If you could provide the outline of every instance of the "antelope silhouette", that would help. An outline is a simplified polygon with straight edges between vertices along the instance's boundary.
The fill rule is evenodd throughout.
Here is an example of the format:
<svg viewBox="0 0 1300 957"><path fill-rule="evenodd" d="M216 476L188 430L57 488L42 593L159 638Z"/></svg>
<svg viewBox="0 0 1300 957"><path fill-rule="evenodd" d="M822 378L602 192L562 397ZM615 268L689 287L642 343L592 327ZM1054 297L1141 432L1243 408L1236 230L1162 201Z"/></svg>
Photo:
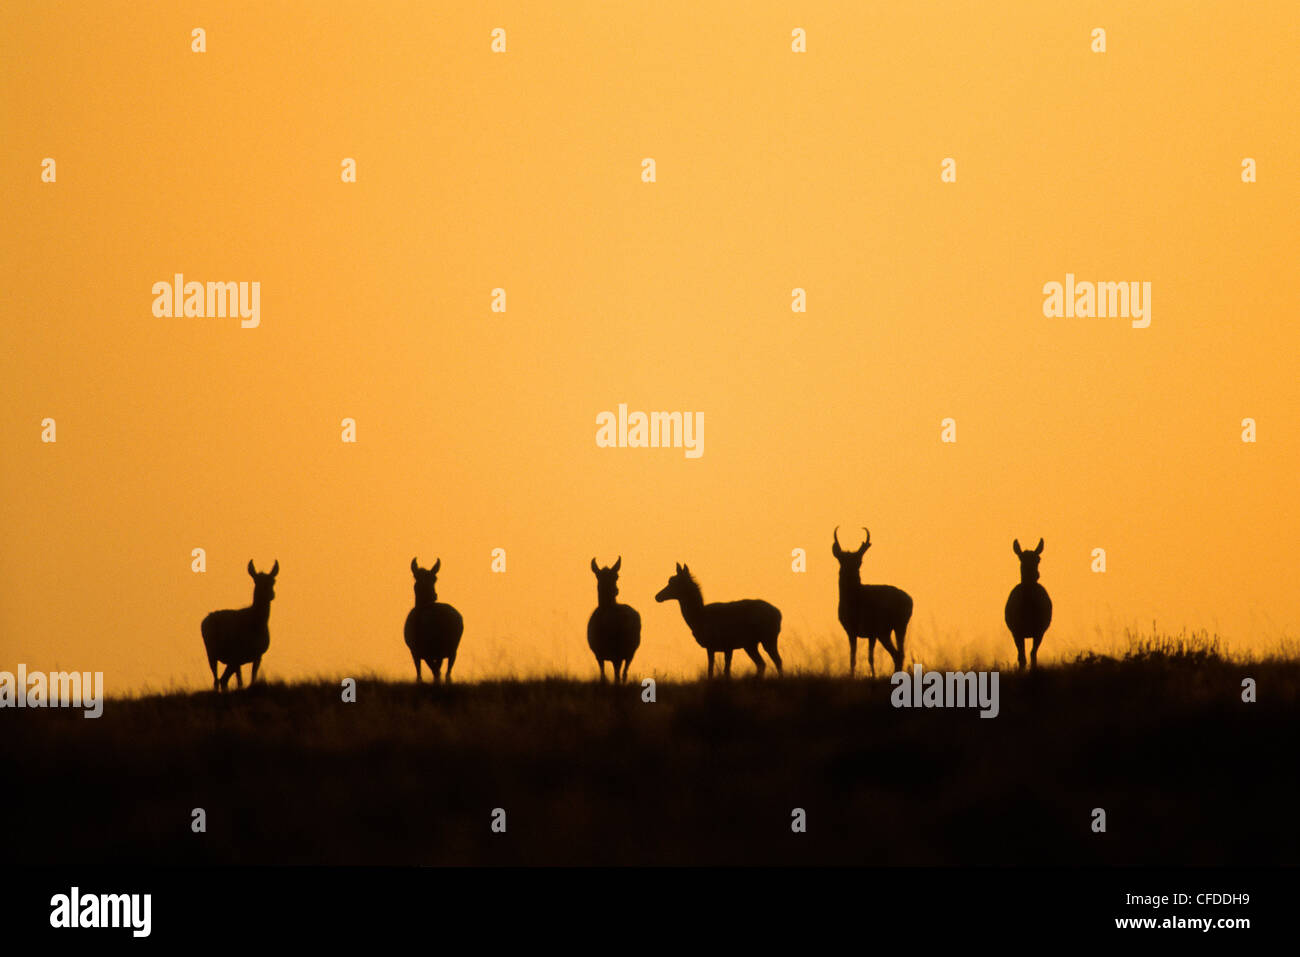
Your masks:
<svg viewBox="0 0 1300 957"><path fill-rule="evenodd" d="M832 552L839 564L839 592L838 619L848 635L850 654L850 675L855 673L857 638L868 638L868 653L871 676L875 675L873 650L879 640L893 660L894 672L902 670L906 630L913 610L913 599L905 592L895 586L860 584L860 567L866 551L870 546L869 530L864 527L865 539L862 545L854 551L843 550L838 541L838 528L834 529ZM897 637L896 645L890 639L891 632Z"/></svg>
<svg viewBox="0 0 1300 957"><path fill-rule="evenodd" d="M1051 622L1052 608L1050 597L1044 587L1038 582L1039 574L1038 568L1045 541L1041 538L1035 550L1022 550L1017 540L1013 540L1013 550L1020 562L1021 580L1011 591L1005 607L1005 621L1012 634L1018 653L1018 668L1023 671L1026 663L1025 641L1028 637L1034 639L1029 659L1031 668L1036 668L1036 655L1043 637Z"/></svg>
<svg viewBox="0 0 1300 957"><path fill-rule="evenodd" d="M201 621L201 631L209 664L214 680L214 691L220 692L228 690L228 680L233 673L236 678L238 687L242 688L242 665L252 663L250 686L255 682L262 657L269 648L269 614L271 601L274 597L274 584L279 568L277 559L270 573L258 573L251 558L246 569L254 581L253 604L244 608L213 611ZM217 663L226 663L226 668L218 679Z"/></svg>
<svg viewBox="0 0 1300 957"><path fill-rule="evenodd" d="M681 612L696 641L708 653L708 676L713 677L716 652L724 653L724 675L729 677L734 649L742 648L754 662L759 676L764 673L765 663L758 653L759 645L765 650L780 674L782 670L782 661L777 648L782 614L776 607L762 600L753 599L705 604L699 587L686 565L676 564L676 571L667 584L655 597L656 602L678 599Z"/></svg>
<svg viewBox="0 0 1300 957"><path fill-rule="evenodd" d="M641 619L636 609L615 600L618 593L617 579L621 564L621 555L611 567L600 568L594 557L591 562L591 569L597 580L598 605L589 618L587 631L588 643L599 664L602 683L605 679L605 661L610 661L613 666L615 682L626 681L628 667L640 643Z"/></svg>
<svg viewBox="0 0 1300 957"><path fill-rule="evenodd" d="M417 684L422 681L421 660L427 663L434 675L435 684L441 680L440 672L443 660L447 661L446 677L449 683L463 629L463 619L459 612L451 605L437 601L435 586L437 573L440 569L440 558L430 569L421 569L414 556L410 566L414 579L415 606L408 614L404 627L404 637L414 663L417 675Z"/></svg>

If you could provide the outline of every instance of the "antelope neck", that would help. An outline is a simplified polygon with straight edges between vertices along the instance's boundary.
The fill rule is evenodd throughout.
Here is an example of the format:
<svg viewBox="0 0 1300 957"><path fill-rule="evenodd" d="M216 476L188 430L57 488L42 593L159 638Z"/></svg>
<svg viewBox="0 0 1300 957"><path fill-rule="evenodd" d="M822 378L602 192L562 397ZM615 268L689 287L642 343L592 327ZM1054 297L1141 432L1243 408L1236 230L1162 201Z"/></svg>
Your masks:
<svg viewBox="0 0 1300 957"><path fill-rule="evenodd" d="M684 620L691 626L703 619L704 604L701 591L691 590L688 594L678 598Z"/></svg>

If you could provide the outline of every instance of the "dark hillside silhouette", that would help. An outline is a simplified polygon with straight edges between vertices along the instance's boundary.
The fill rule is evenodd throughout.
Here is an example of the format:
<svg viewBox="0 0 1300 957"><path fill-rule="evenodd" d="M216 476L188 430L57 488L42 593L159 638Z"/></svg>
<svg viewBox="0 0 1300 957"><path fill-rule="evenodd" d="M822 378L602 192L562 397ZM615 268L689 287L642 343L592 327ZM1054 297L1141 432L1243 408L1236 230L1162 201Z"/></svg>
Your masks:
<svg viewBox="0 0 1300 957"><path fill-rule="evenodd" d="M1164 646L1123 659L1097 658L1002 675L1000 714L987 721L970 709L892 707L889 680L793 675L778 681L659 681L653 706L635 684L611 686L580 680L493 681L426 688L360 676L355 703L341 703L338 680L287 684L263 679L242 694L180 693L108 700L103 718L87 721L78 709L12 709L1 715L0 763L13 783L0 797L8 852L15 861L69 860L78 866L255 864L518 865L652 864L1005 865L1300 865L1300 764L1288 758L1300 736L1300 663L1293 659L1240 661ZM1268 691L1252 704L1240 700L1243 674ZM208 833L190 832L190 808L207 808ZM508 812L508 833L494 833L489 823L497 806ZM791 833L791 811L807 811L807 833ZM1108 832L1090 829L1095 807L1107 810ZM29 786L49 777L56 759L58 787Z"/></svg>

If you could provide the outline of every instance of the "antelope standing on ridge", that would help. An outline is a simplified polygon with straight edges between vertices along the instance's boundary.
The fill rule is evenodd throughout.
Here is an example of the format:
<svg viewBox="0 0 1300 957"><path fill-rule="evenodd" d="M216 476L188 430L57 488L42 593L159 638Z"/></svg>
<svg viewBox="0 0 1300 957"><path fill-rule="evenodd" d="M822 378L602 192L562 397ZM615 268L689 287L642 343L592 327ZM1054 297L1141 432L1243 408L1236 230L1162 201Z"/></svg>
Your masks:
<svg viewBox="0 0 1300 957"><path fill-rule="evenodd" d="M414 556L410 566L414 579L415 606L408 614L404 627L404 637L416 668L418 685L422 680L421 661L427 663L434 675L435 684L441 680L440 672L443 660L447 661L446 677L449 683L463 629L463 619L459 612L451 605L437 601L435 586L437 574L440 568L440 558L430 569L421 569Z"/></svg>
<svg viewBox="0 0 1300 957"><path fill-rule="evenodd" d="M780 674L782 670L782 660L777 649L782 614L776 607L762 600L753 599L705 604L699 586L685 565L677 564L675 573L655 598L658 603L673 599L678 600L681 612L696 641L708 653L708 676L713 677L716 652L724 653L724 675L729 677L734 649L741 648L754 660L758 677L764 673L765 665L757 650L761 644Z"/></svg>
<svg viewBox="0 0 1300 957"><path fill-rule="evenodd" d="M230 676L234 673L238 687L242 688L242 665L252 663L250 686L255 682L262 657L269 648L269 617L270 603L274 596L274 584L279 568L277 559L270 573L258 573L251 558L246 569L255 582L252 604L244 608L213 611L201 621L201 631L209 664L214 680L214 692L227 691ZM218 679L217 663L224 663L227 667Z"/></svg>
<svg viewBox="0 0 1300 957"><path fill-rule="evenodd" d="M601 681L605 682L605 661L610 661L613 666L615 682L626 681L628 667L640 643L641 617L631 606L615 601L618 592L617 579L621 563L621 555L611 567L600 568L593 556L590 567L597 580L598 605L590 617L587 632L589 645L600 666Z"/></svg>
<svg viewBox="0 0 1300 957"><path fill-rule="evenodd" d="M906 630L913 610L913 599L905 592L893 586L860 583L860 567L866 551L870 546L869 530L864 527L865 540L857 550L849 551L842 549L838 541L838 528L834 530L832 553L839 563L839 594L838 617L848 636L850 652L850 675L855 673L857 638L868 638L868 654L871 674L874 678L874 646L879 640L893 660L894 672L902 671ZM890 639L891 631L896 637L896 644Z"/></svg>
<svg viewBox="0 0 1300 957"><path fill-rule="evenodd" d="M1023 670L1026 664L1025 640L1032 637L1033 643L1030 653L1030 667L1036 669L1036 654L1043 637L1051 622L1052 608L1050 597L1044 587L1038 582L1039 574L1038 568L1045 541L1041 538L1035 550L1022 550L1017 540L1013 540L1013 550L1020 562L1021 582L1012 589L1005 607L1005 621L1012 634L1018 653L1018 669Z"/></svg>

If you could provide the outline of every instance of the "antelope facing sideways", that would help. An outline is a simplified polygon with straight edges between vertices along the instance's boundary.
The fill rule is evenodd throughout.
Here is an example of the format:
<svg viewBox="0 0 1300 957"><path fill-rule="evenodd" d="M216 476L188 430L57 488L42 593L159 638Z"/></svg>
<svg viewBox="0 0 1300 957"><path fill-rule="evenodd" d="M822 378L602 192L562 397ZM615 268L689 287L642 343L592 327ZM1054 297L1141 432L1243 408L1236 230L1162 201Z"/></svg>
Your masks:
<svg viewBox="0 0 1300 957"><path fill-rule="evenodd" d="M209 664L214 680L214 692L227 691L230 676L234 673L238 686L242 688L242 665L252 663L250 686L255 682L262 657L269 648L269 613L271 601L274 597L274 584L279 568L277 559L270 573L258 573L251 558L246 569L254 581L253 601L249 607L210 612L201 622L201 632ZM217 663L224 663L227 667L218 679Z"/></svg>
<svg viewBox="0 0 1300 957"><path fill-rule="evenodd" d="M618 592L617 579L621 564L621 555L611 567L600 568L594 557L591 562L591 569L597 580L598 605L589 618L587 631L588 643L599 664L602 682L605 682L605 662L610 661L613 666L615 682L626 681L628 668L640 642L641 620L639 613L630 606L616 601Z"/></svg>
<svg viewBox="0 0 1300 957"><path fill-rule="evenodd" d="M713 677L716 652L724 653L724 675L729 677L734 649L742 648L754 662L759 676L765 671L765 663L757 651L760 644L781 674L782 662L777 646L782 614L776 607L762 600L752 599L704 604L700 588L685 565L677 564L676 571L667 584L655 597L657 602L678 599L681 612L696 641L708 654L708 676Z"/></svg>
<svg viewBox="0 0 1300 957"><path fill-rule="evenodd" d="M850 675L854 674L856 662L856 644L859 637L868 639L868 654L871 674L874 678L874 646L879 640L892 658L895 672L902 671L906 630L913 611L913 600L907 593L893 586L864 584L860 583L860 567L866 551L870 546L869 530L864 527L865 539L862 545L854 551L845 551L838 542L838 528L834 530L832 553L839 563L839 592L838 619L848 635L850 654ZM896 644L890 640L891 631L897 638Z"/></svg>
<svg viewBox="0 0 1300 957"><path fill-rule="evenodd" d="M463 619L459 612L451 605L437 601L435 586L437 574L440 568L440 558L430 569L421 569L414 556L410 566L414 579L414 607L408 614L404 627L404 638L416 668L417 684L422 681L421 660L428 664L437 683L441 678L440 672L443 660L447 661L446 679L451 682L451 675L463 629Z"/></svg>
<svg viewBox="0 0 1300 957"><path fill-rule="evenodd" d="M1018 653L1018 666L1022 671L1026 665L1025 640L1032 637L1033 643L1030 653L1030 668L1036 668L1036 654L1043 637L1051 622L1052 606L1050 598L1044 587L1040 584L1038 567L1044 546L1042 538L1034 550L1022 550L1017 540L1013 540L1013 550L1020 562L1021 580L1011 591L1005 607L1005 621L1012 634Z"/></svg>

